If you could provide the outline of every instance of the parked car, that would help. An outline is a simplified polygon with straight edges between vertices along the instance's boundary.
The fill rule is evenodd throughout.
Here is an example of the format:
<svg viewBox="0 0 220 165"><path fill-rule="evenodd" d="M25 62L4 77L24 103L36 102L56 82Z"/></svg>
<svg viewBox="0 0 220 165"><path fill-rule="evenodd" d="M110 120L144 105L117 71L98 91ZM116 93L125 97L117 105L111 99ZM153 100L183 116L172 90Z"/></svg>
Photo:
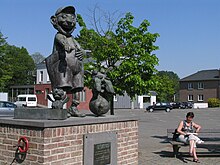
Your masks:
<svg viewBox="0 0 220 165"><path fill-rule="evenodd" d="M36 107L37 105L37 96L33 94L25 94L21 95L18 95L17 97L17 101L14 103L19 107Z"/></svg>
<svg viewBox="0 0 220 165"><path fill-rule="evenodd" d="M170 103L173 109L177 109L181 108L182 103L178 102L173 102L171 103Z"/></svg>
<svg viewBox="0 0 220 165"><path fill-rule="evenodd" d="M173 102L171 103L170 103L173 109L184 109L189 108L187 109L193 108L193 103L189 102Z"/></svg>
<svg viewBox="0 0 220 165"><path fill-rule="evenodd" d="M146 110L150 112L153 112L155 110L165 110L166 112L170 112L171 109L172 111L172 106L168 103L158 102L160 103L157 103L153 105L147 107Z"/></svg>
<svg viewBox="0 0 220 165"><path fill-rule="evenodd" d="M182 102L181 104L181 108L184 109L189 109L193 108L193 103L191 102Z"/></svg>
<svg viewBox="0 0 220 165"><path fill-rule="evenodd" d="M17 107L14 103L6 101L0 101L0 116L14 116L14 109Z"/></svg>

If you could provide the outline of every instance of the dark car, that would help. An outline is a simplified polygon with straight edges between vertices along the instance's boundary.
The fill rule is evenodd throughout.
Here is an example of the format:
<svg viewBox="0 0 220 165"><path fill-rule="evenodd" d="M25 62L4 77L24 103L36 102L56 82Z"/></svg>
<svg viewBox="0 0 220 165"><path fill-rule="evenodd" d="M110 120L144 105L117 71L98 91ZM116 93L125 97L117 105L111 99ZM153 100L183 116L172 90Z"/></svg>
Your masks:
<svg viewBox="0 0 220 165"><path fill-rule="evenodd" d="M155 110L165 110L166 112L170 112L171 109L172 111L172 106L168 103L164 103L161 102L157 103L151 106L148 106L146 109L147 111L152 112Z"/></svg>
<svg viewBox="0 0 220 165"><path fill-rule="evenodd" d="M181 108L182 104L183 103L177 102L174 102L170 103L173 109L177 109Z"/></svg>
<svg viewBox="0 0 220 165"><path fill-rule="evenodd" d="M6 101L0 101L0 116L14 116L14 109L17 107L14 103Z"/></svg>
<svg viewBox="0 0 220 165"><path fill-rule="evenodd" d="M193 108L193 103L189 102L182 102L181 104L181 108L184 109L189 109Z"/></svg>

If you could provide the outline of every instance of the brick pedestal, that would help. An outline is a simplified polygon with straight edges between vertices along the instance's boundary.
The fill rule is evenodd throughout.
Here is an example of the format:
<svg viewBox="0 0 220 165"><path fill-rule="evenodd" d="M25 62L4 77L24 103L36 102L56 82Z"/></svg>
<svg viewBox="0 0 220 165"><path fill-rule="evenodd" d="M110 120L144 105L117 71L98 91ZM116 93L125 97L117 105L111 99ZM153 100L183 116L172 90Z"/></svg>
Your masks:
<svg viewBox="0 0 220 165"><path fill-rule="evenodd" d="M136 118L132 117L108 116L99 118L91 116L88 116L84 118L70 118L64 121L59 120L51 121L46 120L44 121L36 121L7 118L0 118L0 165L7 165L12 163L15 157L16 147L18 139L22 136L26 136L29 141L29 148L25 160L20 164L31 165L83 165L84 146L83 136L87 134L115 131L117 132L117 165L138 165L138 122Z"/></svg>

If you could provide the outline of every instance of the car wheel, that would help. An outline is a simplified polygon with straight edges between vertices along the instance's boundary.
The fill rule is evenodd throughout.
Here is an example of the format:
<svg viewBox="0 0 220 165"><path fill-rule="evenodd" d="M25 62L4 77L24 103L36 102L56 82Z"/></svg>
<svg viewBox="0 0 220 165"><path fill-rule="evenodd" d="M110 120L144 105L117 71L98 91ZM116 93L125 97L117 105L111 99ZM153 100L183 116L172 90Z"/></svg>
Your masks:
<svg viewBox="0 0 220 165"><path fill-rule="evenodd" d="M151 109L149 109L149 112L153 112L154 111L151 107Z"/></svg>
<svg viewBox="0 0 220 165"><path fill-rule="evenodd" d="M166 108L166 112L170 112L170 108Z"/></svg>

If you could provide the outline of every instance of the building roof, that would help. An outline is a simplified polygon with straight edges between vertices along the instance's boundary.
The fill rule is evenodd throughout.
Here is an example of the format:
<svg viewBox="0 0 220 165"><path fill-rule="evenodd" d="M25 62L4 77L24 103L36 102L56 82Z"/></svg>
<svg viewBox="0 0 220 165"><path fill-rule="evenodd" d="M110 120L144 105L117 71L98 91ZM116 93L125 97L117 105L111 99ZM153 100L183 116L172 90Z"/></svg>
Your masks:
<svg viewBox="0 0 220 165"><path fill-rule="evenodd" d="M40 69L46 69L46 66L45 62L42 62L36 65L37 70Z"/></svg>
<svg viewBox="0 0 220 165"><path fill-rule="evenodd" d="M213 80L220 80L220 70L216 69L211 69L213 70L204 70L198 71L198 72L193 74L181 79L180 81L198 81Z"/></svg>
<svg viewBox="0 0 220 165"><path fill-rule="evenodd" d="M20 88L34 88L34 85L14 85L9 87L12 89L13 87L13 89Z"/></svg>
<svg viewBox="0 0 220 165"><path fill-rule="evenodd" d="M149 94L152 96L157 96L157 93L154 91L149 91Z"/></svg>

